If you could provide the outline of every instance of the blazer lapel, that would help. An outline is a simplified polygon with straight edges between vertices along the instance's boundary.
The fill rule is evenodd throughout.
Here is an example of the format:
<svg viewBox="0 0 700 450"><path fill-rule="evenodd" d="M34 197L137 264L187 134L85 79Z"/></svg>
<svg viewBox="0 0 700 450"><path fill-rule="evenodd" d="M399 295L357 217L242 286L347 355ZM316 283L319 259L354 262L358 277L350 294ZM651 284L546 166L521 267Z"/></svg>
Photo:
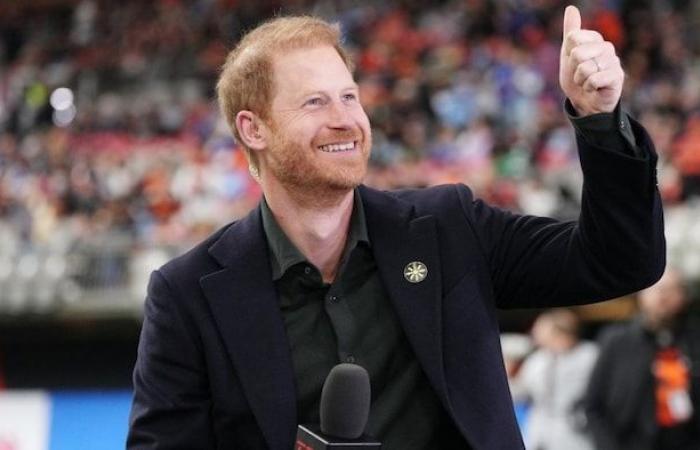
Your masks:
<svg viewBox="0 0 700 450"><path fill-rule="evenodd" d="M383 282L405 332L418 360L437 394L449 410L449 405L443 368L441 308L441 272L434 216L414 217L413 207L394 196L361 186L361 191L372 248ZM427 276L420 282L410 282L404 275L405 268L412 262L422 263L427 269Z"/></svg>
<svg viewBox="0 0 700 450"><path fill-rule="evenodd" d="M259 207L245 218L231 226L210 249L210 254L225 268L201 278L200 283L211 306L214 318L251 408L270 448L275 449L289 448L294 439L296 420L296 399L292 361L285 329L272 279L267 251L267 244L262 226Z"/></svg>

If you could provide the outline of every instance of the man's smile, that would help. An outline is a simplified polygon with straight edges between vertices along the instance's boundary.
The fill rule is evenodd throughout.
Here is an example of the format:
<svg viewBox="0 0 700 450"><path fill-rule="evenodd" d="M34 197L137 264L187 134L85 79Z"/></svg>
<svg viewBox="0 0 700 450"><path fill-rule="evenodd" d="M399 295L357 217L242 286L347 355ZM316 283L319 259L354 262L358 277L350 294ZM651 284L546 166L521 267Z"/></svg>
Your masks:
<svg viewBox="0 0 700 450"><path fill-rule="evenodd" d="M348 141L350 142L334 143L330 144L322 145L318 147L321 151L329 153L333 153L351 151L356 149L357 145L357 141Z"/></svg>

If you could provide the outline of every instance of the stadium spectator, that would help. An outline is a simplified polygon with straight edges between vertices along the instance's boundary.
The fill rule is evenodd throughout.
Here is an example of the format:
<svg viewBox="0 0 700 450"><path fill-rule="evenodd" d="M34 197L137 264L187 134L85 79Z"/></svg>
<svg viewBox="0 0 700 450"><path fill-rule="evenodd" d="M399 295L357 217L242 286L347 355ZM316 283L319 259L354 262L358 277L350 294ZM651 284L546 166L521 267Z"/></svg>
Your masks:
<svg viewBox="0 0 700 450"><path fill-rule="evenodd" d="M525 433L526 448L533 450L592 450L594 446L586 428L586 420L583 407L583 400L590 374L599 352L594 344L579 340L579 320L575 313L567 309L558 309L544 312L536 320L532 330L533 340L539 348L526 359L514 383L513 395L515 400L529 399L530 406Z"/></svg>

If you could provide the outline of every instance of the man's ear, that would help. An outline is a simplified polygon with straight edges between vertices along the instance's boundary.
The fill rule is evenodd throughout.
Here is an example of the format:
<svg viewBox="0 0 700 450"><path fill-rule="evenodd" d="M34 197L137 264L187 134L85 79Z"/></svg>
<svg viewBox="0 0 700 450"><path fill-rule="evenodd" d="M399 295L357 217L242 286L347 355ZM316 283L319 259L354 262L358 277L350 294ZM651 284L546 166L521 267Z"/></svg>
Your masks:
<svg viewBox="0 0 700 450"><path fill-rule="evenodd" d="M263 129L265 126L258 116L254 112L243 110L237 113L235 123L238 133L245 146L253 150L261 150L267 147L267 142L265 130Z"/></svg>

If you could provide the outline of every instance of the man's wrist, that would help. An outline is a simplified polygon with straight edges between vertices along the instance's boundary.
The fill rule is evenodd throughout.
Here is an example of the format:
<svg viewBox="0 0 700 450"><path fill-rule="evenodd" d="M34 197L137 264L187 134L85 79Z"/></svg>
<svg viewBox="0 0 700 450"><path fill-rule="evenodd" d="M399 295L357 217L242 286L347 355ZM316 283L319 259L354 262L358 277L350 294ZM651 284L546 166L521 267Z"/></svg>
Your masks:
<svg viewBox="0 0 700 450"><path fill-rule="evenodd" d="M640 156L637 147L631 124L628 115L618 103L612 112L604 112L583 116L579 116L576 110L570 100L566 99L564 109L577 134L583 137L589 142L604 147L619 147L620 144L631 149L635 156Z"/></svg>

